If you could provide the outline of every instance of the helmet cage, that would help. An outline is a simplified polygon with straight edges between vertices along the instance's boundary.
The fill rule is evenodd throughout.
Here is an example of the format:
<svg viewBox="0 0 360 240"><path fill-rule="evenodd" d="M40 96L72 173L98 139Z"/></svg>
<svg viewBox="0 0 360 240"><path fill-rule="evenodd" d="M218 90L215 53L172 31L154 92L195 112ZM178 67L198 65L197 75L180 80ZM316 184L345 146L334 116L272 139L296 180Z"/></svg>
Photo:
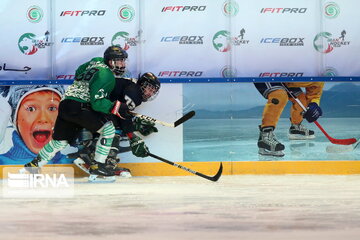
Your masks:
<svg viewBox="0 0 360 240"><path fill-rule="evenodd" d="M110 60L111 64L112 65L109 65L110 70L113 72L116 77L122 77L124 74L126 70L127 59L125 58L118 58ZM117 66L116 62L118 61L122 61L123 62L122 66Z"/></svg>
<svg viewBox="0 0 360 240"><path fill-rule="evenodd" d="M155 85L148 81L144 81L140 83L140 88L142 95L142 97L144 102L151 101L155 99L159 93L160 86L159 85Z"/></svg>
<svg viewBox="0 0 360 240"><path fill-rule="evenodd" d="M127 52L120 47L118 46L109 46L104 53L104 61L105 63L110 69L114 74L115 76L120 77L125 73L126 63L128 56ZM124 61L125 64L122 64L125 66L117 66L116 61Z"/></svg>

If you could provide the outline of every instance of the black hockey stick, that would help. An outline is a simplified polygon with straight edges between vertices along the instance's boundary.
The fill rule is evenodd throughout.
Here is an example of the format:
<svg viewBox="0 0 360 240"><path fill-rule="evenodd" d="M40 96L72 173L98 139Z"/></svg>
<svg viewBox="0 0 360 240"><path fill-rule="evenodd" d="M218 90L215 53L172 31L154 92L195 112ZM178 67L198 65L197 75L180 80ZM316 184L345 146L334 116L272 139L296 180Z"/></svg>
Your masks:
<svg viewBox="0 0 360 240"><path fill-rule="evenodd" d="M148 155L154 158L169 164L184 170L196 175L215 182L216 181L220 178L223 169L222 162L220 163L220 167L216 175L212 176L208 176L185 167L170 161L158 156L151 153L148 153Z"/></svg>
<svg viewBox="0 0 360 240"><path fill-rule="evenodd" d="M195 111L191 111L189 112L174 122L172 123L165 122L154 118L149 116L143 115L138 113L132 112L130 113L137 117L144 119L151 122L163 125L163 126L172 127L174 128L183 123L191 118L195 115Z"/></svg>

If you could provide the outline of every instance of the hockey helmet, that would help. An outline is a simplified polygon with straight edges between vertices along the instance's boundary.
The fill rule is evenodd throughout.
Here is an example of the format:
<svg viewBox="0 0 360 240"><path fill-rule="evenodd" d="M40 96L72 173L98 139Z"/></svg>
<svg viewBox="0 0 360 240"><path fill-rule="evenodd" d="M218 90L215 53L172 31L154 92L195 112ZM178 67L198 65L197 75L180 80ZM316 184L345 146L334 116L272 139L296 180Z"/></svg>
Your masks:
<svg viewBox="0 0 360 240"><path fill-rule="evenodd" d="M119 46L111 46L107 48L104 53L104 61L107 66L109 66L109 67L114 74L119 77L123 75L125 72L125 61L127 60L128 56L127 52ZM116 61L120 61L124 62L120 66L116 64ZM111 65L110 63L111 61Z"/></svg>
<svg viewBox="0 0 360 240"><path fill-rule="evenodd" d="M144 102L153 100L154 99L155 99L159 92L160 86L161 86L160 82L156 76L152 73L151 72L147 72L142 75L141 76L138 80L137 83L140 87L142 93L142 97Z"/></svg>

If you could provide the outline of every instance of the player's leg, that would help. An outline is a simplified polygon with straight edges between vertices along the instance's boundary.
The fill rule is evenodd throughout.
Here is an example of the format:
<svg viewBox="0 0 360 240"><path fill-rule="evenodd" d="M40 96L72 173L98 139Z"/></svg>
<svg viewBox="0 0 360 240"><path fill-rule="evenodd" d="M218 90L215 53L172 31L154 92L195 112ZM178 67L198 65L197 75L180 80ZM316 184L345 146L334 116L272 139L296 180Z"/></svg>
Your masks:
<svg viewBox="0 0 360 240"><path fill-rule="evenodd" d="M302 124L303 120L303 118L302 114L303 110L296 101L292 98L289 99L292 103L290 114L292 116L290 117L291 125L289 131L289 139L292 140L300 140L313 139L315 138L314 131L308 129ZM294 95L299 99L304 106L308 105L307 101L306 96L302 91L300 88L289 88Z"/></svg>
<svg viewBox="0 0 360 240"><path fill-rule="evenodd" d="M117 117L113 118L112 120L116 130L115 135L111 149L107 160L107 164L113 168L115 172L115 174L124 177L131 177L131 173L129 169L120 167L119 168L118 164L120 161L120 157L119 159L118 155L120 152L120 141L122 137L122 135L124 135L129 132L133 132L135 129L132 120L124 120Z"/></svg>
<svg viewBox="0 0 360 240"><path fill-rule="evenodd" d="M278 141L274 133L275 128L282 113L288 101L287 93L284 89L284 86L280 83L254 83L257 89L267 100L263 113L262 118L262 123L259 127L260 132L258 142L259 154L264 155L280 156L284 156L283 150L286 149L284 145Z"/></svg>
<svg viewBox="0 0 360 240"><path fill-rule="evenodd" d="M123 177L130 177L132 176L130 170L126 168L119 167L118 165L120 161L120 159L118 156L118 155L120 152L120 145L121 135L122 131L120 129L116 129L115 131L115 135L112 144L111 149L109 153L108 157L106 160L106 165L111 168L112 168L116 176L117 175Z"/></svg>
<svg viewBox="0 0 360 240"><path fill-rule="evenodd" d="M89 104L83 103L85 104L81 104L81 110L77 116L76 122L84 128L85 128L91 132L100 134L95 146L95 152L93 156L91 155L90 163L90 167L89 171L91 175L98 176L114 176L112 169L106 167L106 159L110 151L113 139L115 134L115 130L114 126L112 122L108 120L108 115L98 112L92 110ZM73 162L76 164L76 160Z"/></svg>

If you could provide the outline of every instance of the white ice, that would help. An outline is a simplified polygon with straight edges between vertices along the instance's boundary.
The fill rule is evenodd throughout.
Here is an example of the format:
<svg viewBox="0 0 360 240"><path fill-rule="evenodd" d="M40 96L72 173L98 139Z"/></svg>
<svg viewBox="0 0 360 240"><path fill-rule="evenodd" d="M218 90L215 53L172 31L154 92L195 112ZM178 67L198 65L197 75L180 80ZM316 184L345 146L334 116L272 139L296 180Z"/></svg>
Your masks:
<svg viewBox="0 0 360 240"><path fill-rule="evenodd" d="M339 239L354 240L360 238L360 175L339 176L335 175L239 175L237 176L222 176L219 181L214 183L196 176L178 177L135 177L128 179L117 179L116 183L98 184L86 183L85 179L76 179L74 198L63 199L18 199L0 198L0 239L8 240L17 239L56 240L70 239L75 240L112 239L140 240L147 239L253 239L257 240L284 239L328 240Z"/></svg>

